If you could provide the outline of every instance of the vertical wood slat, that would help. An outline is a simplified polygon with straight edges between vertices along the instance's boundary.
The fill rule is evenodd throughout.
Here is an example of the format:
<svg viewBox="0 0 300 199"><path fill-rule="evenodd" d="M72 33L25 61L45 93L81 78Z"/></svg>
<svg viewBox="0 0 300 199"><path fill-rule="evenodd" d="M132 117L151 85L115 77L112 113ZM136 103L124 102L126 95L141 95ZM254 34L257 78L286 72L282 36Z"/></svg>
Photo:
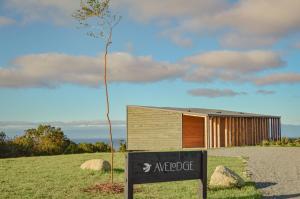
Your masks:
<svg viewBox="0 0 300 199"><path fill-rule="evenodd" d="M243 119L245 118L241 117L240 119L241 125L241 133L240 146L242 146L244 142L244 120Z"/></svg>
<svg viewBox="0 0 300 199"><path fill-rule="evenodd" d="M258 118L255 118L255 145L258 144Z"/></svg>
<svg viewBox="0 0 300 199"><path fill-rule="evenodd" d="M228 120L228 146L232 146L231 141L231 135L232 131L231 126L231 117L229 117Z"/></svg>
<svg viewBox="0 0 300 199"><path fill-rule="evenodd" d="M220 148L220 117L217 117L217 147Z"/></svg>
<svg viewBox="0 0 300 199"><path fill-rule="evenodd" d="M246 145L246 130L245 119L243 116L243 145Z"/></svg>
<svg viewBox="0 0 300 199"><path fill-rule="evenodd" d="M272 141L274 141L274 121L273 120L275 119L271 118L271 135L272 139L271 137Z"/></svg>
<svg viewBox="0 0 300 199"><path fill-rule="evenodd" d="M262 137L262 130L261 125L262 121L261 123L261 118L258 118L259 126L258 136L259 138L258 143L261 143Z"/></svg>
<svg viewBox="0 0 300 199"><path fill-rule="evenodd" d="M278 118L276 118L276 140L279 140L279 125Z"/></svg>
<svg viewBox="0 0 300 199"><path fill-rule="evenodd" d="M264 140L264 136L265 138L264 133L265 133L264 128L264 118L261 118L261 140Z"/></svg>
<svg viewBox="0 0 300 199"><path fill-rule="evenodd" d="M251 145L254 145L254 120L255 119L251 118Z"/></svg>
<svg viewBox="0 0 300 199"><path fill-rule="evenodd" d="M236 146L240 146L240 118L236 118L236 126L237 124L236 131Z"/></svg>
<svg viewBox="0 0 300 199"><path fill-rule="evenodd" d="M216 140L217 134L216 136L217 132L216 117L213 117L214 128L213 131L213 141L214 139L213 143L213 147L216 148L217 144L216 146Z"/></svg>
<svg viewBox="0 0 300 199"><path fill-rule="evenodd" d="M210 129L209 130L210 134L209 132L210 135L209 140L210 140L210 144L209 144L211 149L212 147L213 149L213 124L212 117L209 117Z"/></svg>
<svg viewBox="0 0 300 199"><path fill-rule="evenodd" d="M204 133L205 131L204 136L204 145L207 150L209 148L208 144L209 140L208 142L209 137L208 128L209 130L208 120L209 122L208 117L205 117L204 124L205 124L204 127Z"/></svg>
<svg viewBox="0 0 300 199"><path fill-rule="evenodd" d="M232 146L235 146L235 117L232 117L232 133L231 140Z"/></svg>
<svg viewBox="0 0 300 199"><path fill-rule="evenodd" d="M270 128L271 140L273 140L273 118L270 118Z"/></svg>
<svg viewBox="0 0 300 199"><path fill-rule="evenodd" d="M228 120L226 116L225 118L225 147L229 146L228 145Z"/></svg>
<svg viewBox="0 0 300 199"><path fill-rule="evenodd" d="M281 118L279 118L279 138L281 141Z"/></svg>

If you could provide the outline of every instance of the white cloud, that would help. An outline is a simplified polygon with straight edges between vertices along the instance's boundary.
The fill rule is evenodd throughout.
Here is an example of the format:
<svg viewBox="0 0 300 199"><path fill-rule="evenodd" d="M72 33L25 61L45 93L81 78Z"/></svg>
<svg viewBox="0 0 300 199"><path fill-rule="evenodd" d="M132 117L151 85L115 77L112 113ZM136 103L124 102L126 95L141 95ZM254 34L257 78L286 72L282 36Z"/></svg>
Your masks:
<svg viewBox="0 0 300 199"><path fill-rule="evenodd" d="M291 84L300 83L300 73L277 73L273 74L267 75L263 77L259 77L253 80L255 84L260 85L266 85L283 84Z"/></svg>
<svg viewBox="0 0 300 199"><path fill-rule="evenodd" d="M2 26L14 24L16 21L13 19L7 17L1 16L0 17L0 28Z"/></svg>
<svg viewBox="0 0 300 199"><path fill-rule="evenodd" d="M188 93L189 94L193 96L207 97L211 98L226 97L231 97L239 95L244 95L248 94L245 92L237 92L230 89L213 89L203 88L199 88L197 89L189 90Z"/></svg>
<svg viewBox="0 0 300 199"><path fill-rule="evenodd" d="M179 38L186 33L196 33L197 36L200 33L210 33L212 30L216 32L221 31L221 42L223 46L245 48L270 46L280 39L284 37L300 30L300 13L298 10L300 6L300 0L294 0L242 0L235 2L231 2L224 0L214 1L194 0L190 1L178 0L166 0L162 1L156 0L120 0L115 4L122 9L127 10L129 14L135 20L144 22L153 21L158 22L168 20L173 22L163 28L162 32L167 32L166 36L176 43L177 40L184 40L188 38Z"/></svg>
<svg viewBox="0 0 300 199"><path fill-rule="evenodd" d="M208 81L216 79L220 79L226 81L244 81L249 79L248 75L256 74L256 73L270 69L280 68L284 63L280 57L281 56L277 53L269 51L249 51L245 52L233 51L213 51L209 52L200 54L184 58L184 62L195 66L193 71L192 71L184 78L189 81L200 81L198 82Z"/></svg>
<svg viewBox="0 0 300 199"><path fill-rule="evenodd" d="M65 24L69 22L72 18L71 16L74 11L79 8L80 0L49 0L51 1L39 0L5 0L5 7L9 10L21 16L22 18L22 23L27 23L37 21L51 21L59 25Z"/></svg>
<svg viewBox="0 0 300 199"><path fill-rule="evenodd" d="M45 54L36 54L19 57L12 62L12 66L8 67L0 68L0 87L11 87L15 88L28 87L55 87L64 84L74 84L95 87L102 83L103 77L103 55L95 57L83 56L76 56L54 53L49 53ZM149 82L153 82L180 77L186 69L185 65L174 64L166 62L153 60L151 56L134 56L128 53L118 52L110 53L108 61L109 81L116 82L144 83Z"/></svg>

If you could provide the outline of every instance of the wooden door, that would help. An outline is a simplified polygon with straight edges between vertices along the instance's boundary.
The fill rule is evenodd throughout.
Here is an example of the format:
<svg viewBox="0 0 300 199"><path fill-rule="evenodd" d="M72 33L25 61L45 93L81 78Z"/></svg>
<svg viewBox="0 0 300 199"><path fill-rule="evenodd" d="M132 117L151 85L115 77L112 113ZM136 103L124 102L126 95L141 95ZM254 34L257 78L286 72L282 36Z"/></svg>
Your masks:
<svg viewBox="0 0 300 199"><path fill-rule="evenodd" d="M194 116L183 115L182 124L182 132L183 130L182 142L183 148L194 148L205 147L204 138L204 134L205 128L204 124L205 119L204 117L200 117Z"/></svg>

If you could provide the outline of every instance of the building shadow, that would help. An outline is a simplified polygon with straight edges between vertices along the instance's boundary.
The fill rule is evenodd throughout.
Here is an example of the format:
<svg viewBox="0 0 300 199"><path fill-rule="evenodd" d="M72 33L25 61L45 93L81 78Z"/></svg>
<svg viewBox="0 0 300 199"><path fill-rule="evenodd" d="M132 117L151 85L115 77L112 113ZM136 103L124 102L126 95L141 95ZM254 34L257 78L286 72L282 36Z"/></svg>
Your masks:
<svg viewBox="0 0 300 199"><path fill-rule="evenodd" d="M298 194L291 194L281 195L267 196L263 196L263 199L287 199L296 198L300 198L300 193L296 193Z"/></svg>
<svg viewBox="0 0 300 199"><path fill-rule="evenodd" d="M256 188L260 189L269 187L278 184L274 182L255 182L255 184Z"/></svg>

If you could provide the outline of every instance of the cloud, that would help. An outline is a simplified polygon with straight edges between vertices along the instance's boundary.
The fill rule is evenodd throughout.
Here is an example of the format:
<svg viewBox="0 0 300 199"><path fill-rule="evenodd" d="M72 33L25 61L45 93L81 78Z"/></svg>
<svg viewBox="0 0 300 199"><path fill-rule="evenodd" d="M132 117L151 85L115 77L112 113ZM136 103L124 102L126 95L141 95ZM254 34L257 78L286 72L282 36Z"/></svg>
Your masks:
<svg viewBox="0 0 300 199"><path fill-rule="evenodd" d="M227 97L231 97L239 95L244 95L248 94L245 92L237 92L230 89L211 89L203 88L199 88L197 89L189 90L188 93L189 94L193 96L207 97L210 98Z"/></svg>
<svg viewBox="0 0 300 199"><path fill-rule="evenodd" d="M74 56L65 54L53 53L48 53L44 54L36 54L19 57L12 61L12 65L9 67L4 67L0 68L0 87L22 88L35 87L56 87L65 84L72 84L95 87L102 83L103 79L103 73L104 69L103 65L103 55L95 57L85 56ZM160 61L156 61L150 56L134 56L128 53L120 52L110 53L108 60L108 73L109 81L114 82L144 83L151 82L155 82L168 79L174 79L182 76L187 66Z"/></svg>
<svg viewBox="0 0 300 199"><path fill-rule="evenodd" d="M16 21L13 19L7 17L1 16L0 17L0 28L2 26L14 24Z"/></svg>
<svg viewBox="0 0 300 199"><path fill-rule="evenodd" d="M300 73L277 73L273 74L267 75L263 77L259 77L253 80L255 84L260 85L266 85L283 84L291 84L300 83Z"/></svg>
<svg viewBox="0 0 300 199"><path fill-rule="evenodd" d="M261 90L257 90L256 93L260 94L267 95L275 94L275 91L269 90L265 90L259 89Z"/></svg>
<svg viewBox="0 0 300 199"><path fill-rule="evenodd" d="M237 1L219 0L189 0L188 2L185 0L118 0L112 2L112 8L124 16L128 15L134 20L143 23L152 23L158 26L160 30L159 34L163 35L178 45L188 47L192 44L192 37L186 37L186 36L216 33L222 45L227 47L242 48L265 47L272 45L282 38L292 35L300 31L300 12L297 11L300 6L300 0L241 0ZM28 23L36 21L50 21L56 24L60 25L69 23L72 19L71 15L79 6L81 0L53 0L49 1L31 0L4 0L4 4L5 8L21 17L23 23Z"/></svg>
<svg viewBox="0 0 300 199"><path fill-rule="evenodd" d="M220 79L226 81L245 81L249 79L248 75L249 76L265 70L274 69L278 68L284 65L284 62L281 58L279 54L271 51L248 51L244 52L236 51L213 51L205 53L198 54L184 58L184 63L191 64L195 66L191 72L185 76L185 80L190 81L197 81L201 82L210 81L216 79Z"/></svg>
<svg viewBox="0 0 300 199"><path fill-rule="evenodd" d="M188 2L184 0L163 0L165 1L157 0L120 0L116 1L112 1L113 7L117 9L122 10L126 12L134 19L141 22L147 22L155 20L170 20L175 19L180 20L184 18L191 17L196 17L208 15L212 13L216 13L223 9L227 4L227 2L223 0L212 0L208 1L204 0L189 0Z"/></svg>
<svg viewBox="0 0 300 199"><path fill-rule="evenodd" d="M4 4L7 9L21 16L22 20L22 23L27 23L39 21L50 21L58 25L62 25L67 23L72 20L71 14L78 8L80 4L80 0L53 0L49 1L33 0L5 0Z"/></svg>
<svg viewBox="0 0 300 199"><path fill-rule="evenodd" d="M284 37L292 34L300 30L300 12L297 11L300 6L300 0L263 0L242 0L238 1L214 0L210 1L200 0L192 0L187 2L183 0L166 0L162 1L156 0L119 0L115 2L115 6L122 10L126 10L129 15L135 20L143 23L150 22L154 22L158 24L162 21L172 21L162 28L162 32L167 32L166 37L178 44L181 45L179 41L187 39L182 36L188 33L194 33L197 37L200 33L223 32L219 34L222 45L229 47L247 48L271 46L280 39Z"/></svg>

